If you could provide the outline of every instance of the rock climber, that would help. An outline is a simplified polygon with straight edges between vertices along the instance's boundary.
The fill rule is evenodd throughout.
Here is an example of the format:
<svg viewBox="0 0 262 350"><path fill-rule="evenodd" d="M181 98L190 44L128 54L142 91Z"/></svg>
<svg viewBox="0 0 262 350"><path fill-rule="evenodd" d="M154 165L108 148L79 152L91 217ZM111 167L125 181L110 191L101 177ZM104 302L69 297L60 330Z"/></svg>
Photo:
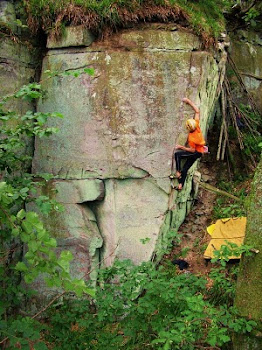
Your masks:
<svg viewBox="0 0 262 350"><path fill-rule="evenodd" d="M189 132L187 141L188 147L183 146L179 144L175 146L175 151L172 158L172 172L170 176L172 180L175 176L178 180L179 185L175 188L178 190L182 190L184 184L186 179L187 173L190 168L196 160L200 158L205 151L205 140L202 134L199 123L200 121L200 110L191 100L187 98L183 98L182 101L190 105L194 109L195 113L194 118L188 119L186 122L186 127ZM176 176L172 175L173 173L173 159L175 159L176 169ZM182 159L186 160L184 165L181 170L181 161Z"/></svg>

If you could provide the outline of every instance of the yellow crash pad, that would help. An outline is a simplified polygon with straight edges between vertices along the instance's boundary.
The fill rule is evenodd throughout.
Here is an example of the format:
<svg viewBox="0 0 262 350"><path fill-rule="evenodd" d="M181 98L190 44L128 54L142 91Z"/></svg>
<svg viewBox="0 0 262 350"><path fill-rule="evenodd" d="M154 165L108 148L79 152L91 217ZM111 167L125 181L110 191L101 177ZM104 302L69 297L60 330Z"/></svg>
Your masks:
<svg viewBox="0 0 262 350"><path fill-rule="evenodd" d="M245 236L246 224L246 217L238 217L236 218L231 218L221 219L217 220L215 224L210 225L207 229L207 231L212 238L207 248L204 253L204 258L209 259L213 258L214 256L213 252L220 249L222 245L226 245L227 243L226 241L234 243L240 246L243 242ZM231 256L230 259L239 259L241 256Z"/></svg>

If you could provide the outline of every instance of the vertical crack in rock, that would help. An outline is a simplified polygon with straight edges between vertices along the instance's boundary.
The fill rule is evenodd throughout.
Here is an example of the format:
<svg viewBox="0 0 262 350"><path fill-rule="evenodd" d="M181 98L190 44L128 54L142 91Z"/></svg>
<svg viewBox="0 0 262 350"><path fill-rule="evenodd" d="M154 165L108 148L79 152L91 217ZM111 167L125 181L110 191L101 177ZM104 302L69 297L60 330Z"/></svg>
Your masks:
<svg viewBox="0 0 262 350"><path fill-rule="evenodd" d="M108 266L112 265L118 250L118 240L116 226L116 219L115 215L117 211L115 196L115 179L108 179L104 181L105 191L105 196L103 201L94 201L88 205L93 212L96 218L97 224L98 229L103 240L103 244L100 249L100 266Z"/></svg>
<svg viewBox="0 0 262 350"><path fill-rule="evenodd" d="M83 213L84 223L88 233L89 233L90 237L89 241L87 243L87 248L89 253L90 259L90 271L88 272L91 281L95 284L97 280L97 274L101 264L101 255L100 251L103 245L103 241L95 213L92 209L92 202L86 202L78 204L82 209Z"/></svg>

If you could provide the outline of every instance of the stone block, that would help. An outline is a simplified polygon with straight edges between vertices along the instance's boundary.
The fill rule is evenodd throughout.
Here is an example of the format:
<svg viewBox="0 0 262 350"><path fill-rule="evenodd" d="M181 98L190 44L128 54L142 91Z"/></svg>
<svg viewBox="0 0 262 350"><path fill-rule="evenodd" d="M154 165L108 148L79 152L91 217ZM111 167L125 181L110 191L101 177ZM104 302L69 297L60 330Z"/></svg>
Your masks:
<svg viewBox="0 0 262 350"><path fill-rule="evenodd" d="M56 40L53 36L49 35L47 42L47 48L51 49L60 48L73 47L86 46L90 46L93 41L94 41L94 37L91 32L87 29L81 26L74 26L70 27L66 27L64 32L60 38Z"/></svg>
<svg viewBox="0 0 262 350"><path fill-rule="evenodd" d="M201 182L201 173L197 171L195 171L193 175L193 183L194 193L194 197L192 198L196 199L197 197L199 186L200 180Z"/></svg>
<svg viewBox="0 0 262 350"><path fill-rule="evenodd" d="M136 48L136 50L140 49L153 50L155 51L160 50L173 50L190 51L199 49L201 45L200 40L193 34L188 32L176 31L171 30L167 28L166 30L158 30L154 29L147 29L143 31L135 30L131 32L127 31L123 32L120 43L124 46Z"/></svg>
<svg viewBox="0 0 262 350"><path fill-rule="evenodd" d="M89 280L95 281L97 276L97 272L99 261L99 251L103 244L103 239L99 230L94 212L85 204L64 204L64 210L61 212L55 212L53 211L47 216L40 215L45 227L52 236L56 238L57 242L57 254L63 250L67 250L71 251L74 257L70 266L71 275L75 278L83 278ZM43 295L47 296L53 292L46 288L41 277L40 276L34 285L35 290L41 291L42 296ZM31 210L32 211L39 212L35 204L30 202L27 206L27 211Z"/></svg>
<svg viewBox="0 0 262 350"><path fill-rule="evenodd" d="M54 189L57 191L56 196L56 200L61 203L81 203L93 201L97 200L101 200L104 196L104 184L102 180L96 179L84 179L80 180L65 180L57 181L57 180L53 182Z"/></svg>
<svg viewBox="0 0 262 350"><path fill-rule="evenodd" d="M154 183L148 179L129 179L123 180L111 179L106 181L106 198L100 203L96 202L96 208L97 218L101 234L104 238L103 255L105 259L105 264L109 265L113 262L115 257L122 259L131 259L134 263L149 260L154 252L156 242L158 238L159 230L163 223L165 218L165 212L167 208L168 195ZM148 242L143 244L143 239Z"/></svg>
<svg viewBox="0 0 262 350"><path fill-rule="evenodd" d="M52 214L46 222L47 227L52 234L56 237L58 244L58 251L63 250L70 250L73 254L74 258L71 264L71 273L73 277L78 278L90 279L96 281L97 268L99 261L99 250L103 244L103 240L99 231L94 213L92 211L88 206L76 204L64 204L64 211L60 213ZM89 274L92 269L92 275Z"/></svg>
<svg viewBox="0 0 262 350"><path fill-rule="evenodd" d="M1 24L6 26L8 28L14 32L15 32L17 28L16 21L16 15L14 5L9 1L0 1L0 20Z"/></svg>

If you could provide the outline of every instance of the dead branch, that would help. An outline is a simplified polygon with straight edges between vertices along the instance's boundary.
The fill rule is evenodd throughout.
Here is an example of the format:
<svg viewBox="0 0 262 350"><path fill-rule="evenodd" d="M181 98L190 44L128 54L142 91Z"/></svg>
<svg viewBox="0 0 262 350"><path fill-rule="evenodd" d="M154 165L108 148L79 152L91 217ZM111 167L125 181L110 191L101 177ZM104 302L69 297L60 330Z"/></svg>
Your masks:
<svg viewBox="0 0 262 350"><path fill-rule="evenodd" d="M236 201L241 201L241 199L225 191L219 189L209 184L199 181L198 182L200 187L201 187L206 190L217 194L220 195L226 196L230 198L235 200Z"/></svg>
<svg viewBox="0 0 262 350"><path fill-rule="evenodd" d="M240 11L240 15L242 16L247 13L250 9L256 5L256 3L259 3L257 2L261 0L253 0L250 5Z"/></svg>
<svg viewBox="0 0 262 350"><path fill-rule="evenodd" d="M240 149L242 150L244 149L243 136L238 126L237 121L237 116L234 109L232 100L233 102L232 96L230 91L230 87L229 83L227 79L225 79L225 85L228 101L229 109L230 113L235 129L237 133L238 141L239 141Z"/></svg>
<svg viewBox="0 0 262 350"><path fill-rule="evenodd" d="M262 77L260 76L255 75L250 73L240 72L238 72L242 75L247 76L253 78L257 80L262 80Z"/></svg>
<svg viewBox="0 0 262 350"><path fill-rule="evenodd" d="M238 80L241 87L246 94L249 101L254 111L258 114L259 114L259 111L254 99L253 98L249 93L238 70L235 63L230 55L228 55L228 61Z"/></svg>
<svg viewBox="0 0 262 350"><path fill-rule="evenodd" d="M223 142L222 149L221 158L222 162L224 159L226 146L227 144L227 139L225 138Z"/></svg>
<svg viewBox="0 0 262 350"><path fill-rule="evenodd" d="M222 119L222 123L220 133L218 149L217 154L217 160L222 159L220 160L224 160L224 157L226 145L227 143L229 147L228 136L228 132L226 120L226 96L225 89L223 86L221 93L221 103ZM224 136L224 142L223 139L223 134ZM222 150L221 148L222 146Z"/></svg>
<svg viewBox="0 0 262 350"><path fill-rule="evenodd" d="M220 154L222 141L224 132L224 121L222 121L220 132L218 146L217 155L216 159L219 160L220 160Z"/></svg>

